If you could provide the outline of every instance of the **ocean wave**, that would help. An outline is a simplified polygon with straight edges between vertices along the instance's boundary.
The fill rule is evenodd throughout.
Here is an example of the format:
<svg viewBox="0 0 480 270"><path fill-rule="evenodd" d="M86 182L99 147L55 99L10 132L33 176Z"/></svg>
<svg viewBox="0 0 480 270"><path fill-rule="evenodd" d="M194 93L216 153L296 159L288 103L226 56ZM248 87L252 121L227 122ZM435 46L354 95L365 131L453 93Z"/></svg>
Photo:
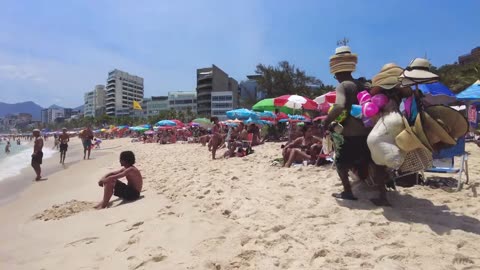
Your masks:
<svg viewBox="0 0 480 270"><path fill-rule="evenodd" d="M20 151L16 153L11 153L10 155L2 157L0 160L0 181L10 177L16 176L16 175L20 174L21 170L29 166L30 166L31 160L32 148L30 147ZM44 155L43 156L43 160L49 158L58 151L43 147L45 148L43 150Z"/></svg>

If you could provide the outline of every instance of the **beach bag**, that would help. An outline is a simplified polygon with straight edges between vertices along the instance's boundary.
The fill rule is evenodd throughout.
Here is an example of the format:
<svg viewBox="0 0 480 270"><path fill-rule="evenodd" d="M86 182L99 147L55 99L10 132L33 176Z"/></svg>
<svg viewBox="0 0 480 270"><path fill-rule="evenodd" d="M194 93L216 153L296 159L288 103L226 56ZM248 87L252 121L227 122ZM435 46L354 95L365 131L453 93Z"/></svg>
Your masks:
<svg viewBox="0 0 480 270"><path fill-rule="evenodd" d="M404 125L401 114L397 112L391 112L381 116L375 125L367 138L367 143L371 153L372 160L378 165L385 166L394 169L398 169L405 161L406 152L402 151L396 144L395 139L404 129Z"/></svg>

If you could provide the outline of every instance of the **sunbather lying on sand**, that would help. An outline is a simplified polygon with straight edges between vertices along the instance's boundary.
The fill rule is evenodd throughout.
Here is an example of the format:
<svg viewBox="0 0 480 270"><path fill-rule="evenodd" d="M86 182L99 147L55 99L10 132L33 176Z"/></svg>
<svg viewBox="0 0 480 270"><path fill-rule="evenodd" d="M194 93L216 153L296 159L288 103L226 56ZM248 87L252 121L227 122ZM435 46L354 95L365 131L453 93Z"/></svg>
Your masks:
<svg viewBox="0 0 480 270"><path fill-rule="evenodd" d="M320 138L313 136L313 125L306 125L302 127L303 136L298 138L286 145L283 149L283 153L284 167L290 167L293 162L299 162L308 161L315 164L322 148L322 141Z"/></svg>

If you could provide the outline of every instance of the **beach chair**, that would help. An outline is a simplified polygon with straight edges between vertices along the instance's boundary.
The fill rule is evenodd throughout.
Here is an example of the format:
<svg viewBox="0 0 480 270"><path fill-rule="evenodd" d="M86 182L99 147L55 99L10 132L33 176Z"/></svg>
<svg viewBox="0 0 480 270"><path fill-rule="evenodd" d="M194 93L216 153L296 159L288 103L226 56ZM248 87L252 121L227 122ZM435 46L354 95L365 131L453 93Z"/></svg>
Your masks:
<svg viewBox="0 0 480 270"><path fill-rule="evenodd" d="M437 153L433 154L433 167L429 169L425 170L425 172L436 173L454 174L458 174L458 178L457 191L461 190L464 183L462 179L463 174L465 174L466 183L467 185L469 181L468 166L468 154L465 150L465 138L460 138L455 146L445 149L444 149ZM455 157L460 157L461 159L459 166L455 167Z"/></svg>

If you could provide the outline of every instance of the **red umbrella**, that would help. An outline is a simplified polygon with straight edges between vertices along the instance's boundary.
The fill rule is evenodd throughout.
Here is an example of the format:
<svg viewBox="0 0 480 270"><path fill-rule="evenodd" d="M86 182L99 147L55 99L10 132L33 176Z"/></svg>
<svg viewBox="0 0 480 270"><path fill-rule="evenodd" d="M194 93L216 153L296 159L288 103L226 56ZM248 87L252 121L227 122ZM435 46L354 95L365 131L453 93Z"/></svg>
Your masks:
<svg viewBox="0 0 480 270"><path fill-rule="evenodd" d="M174 120L169 120L176 123L176 127L183 127L186 125L184 123L179 120L173 119Z"/></svg>
<svg viewBox="0 0 480 270"><path fill-rule="evenodd" d="M283 106L294 109L296 109L317 110L318 104L314 101L308 98L296 95L284 95L274 99L274 105L277 106Z"/></svg>
<svg viewBox="0 0 480 270"><path fill-rule="evenodd" d="M332 92L329 92L314 99L316 100L313 100L319 104L330 103L330 104L335 103L336 99L336 92L334 91L330 91Z"/></svg>

